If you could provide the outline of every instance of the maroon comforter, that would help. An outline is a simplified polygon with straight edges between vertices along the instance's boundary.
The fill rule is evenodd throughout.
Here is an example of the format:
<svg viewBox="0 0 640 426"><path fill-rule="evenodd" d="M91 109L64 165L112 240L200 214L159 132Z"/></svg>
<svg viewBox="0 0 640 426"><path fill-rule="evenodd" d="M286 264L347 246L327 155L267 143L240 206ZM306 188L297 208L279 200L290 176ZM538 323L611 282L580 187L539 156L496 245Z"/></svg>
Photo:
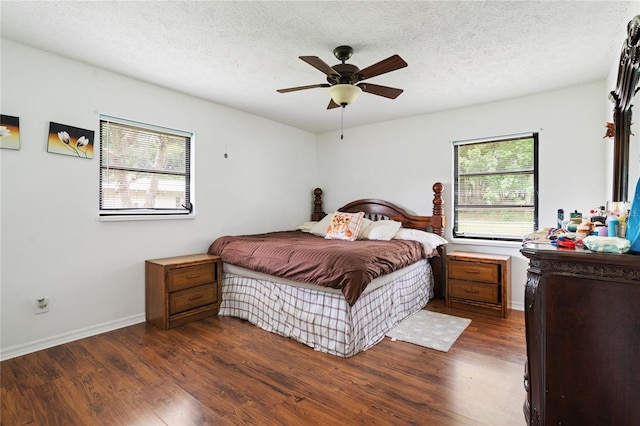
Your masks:
<svg viewBox="0 0 640 426"><path fill-rule="evenodd" d="M221 256L223 262L284 278L339 289L343 292L348 303L353 305L369 283L376 277L393 272L417 261L424 257L422 246L414 241L397 240L385 241L353 241L331 240L300 231L284 231L263 234L239 236L226 236L216 239L209 248L208 253Z"/></svg>

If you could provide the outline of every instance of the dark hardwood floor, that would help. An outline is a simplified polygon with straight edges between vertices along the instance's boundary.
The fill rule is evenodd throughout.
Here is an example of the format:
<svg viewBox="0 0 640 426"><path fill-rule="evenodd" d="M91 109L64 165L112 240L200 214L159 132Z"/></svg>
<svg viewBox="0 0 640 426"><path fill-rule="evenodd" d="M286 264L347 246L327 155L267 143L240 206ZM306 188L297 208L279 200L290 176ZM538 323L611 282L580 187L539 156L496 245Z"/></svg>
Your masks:
<svg viewBox="0 0 640 426"><path fill-rule="evenodd" d="M524 321L522 311L512 311L508 319L493 318L464 311L447 310L442 300L429 302L427 309L473 319L448 354L386 338L376 346L347 360L316 352L300 343L269 333L240 320L227 317L216 317L187 324L165 332L143 323L1 362L1 424L6 425L204 425L208 424L281 425L381 424L458 425L525 425L522 406L525 396L522 377L525 358Z"/></svg>

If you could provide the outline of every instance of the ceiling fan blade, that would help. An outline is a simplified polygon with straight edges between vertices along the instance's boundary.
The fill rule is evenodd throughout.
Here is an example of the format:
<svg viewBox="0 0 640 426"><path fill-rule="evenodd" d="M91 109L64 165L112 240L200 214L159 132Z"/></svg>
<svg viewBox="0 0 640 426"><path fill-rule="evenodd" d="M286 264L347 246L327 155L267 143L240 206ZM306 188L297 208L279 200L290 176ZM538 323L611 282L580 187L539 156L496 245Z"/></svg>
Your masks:
<svg viewBox="0 0 640 426"><path fill-rule="evenodd" d="M325 63L323 60L316 56L300 56L299 58L328 76L334 75L339 77L339 73L335 71L332 67Z"/></svg>
<svg viewBox="0 0 640 426"><path fill-rule="evenodd" d="M377 85L368 83L363 83L356 85L359 87L365 92L384 97L388 98L393 99L397 98L402 92L403 94L403 89L399 89L386 86Z"/></svg>
<svg viewBox="0 0 640 426"><path fill-rule="evenodd" d="M357 73L360 78L358 79L362 80L400 69L406 67L408 64L398 55L394 55L379 62L361 70Z"/></svg>
<svg viewBox="0 0 640 426"><path fill-rule="evenodd" d="M324 84L319 84L303 86L288 88L282 89L278 89L277 92L280 93L286 93L296 91L309 89L314 88L330 87L331 85L327 83L322 83Z"/></svg>
<svg viewBox="0 0 640 426"><path fill-rule="evenodd" d="M331 109L340 107L340 105L339 105L332 100L334 99L331 99L327 107L327 109Z"/></svg>

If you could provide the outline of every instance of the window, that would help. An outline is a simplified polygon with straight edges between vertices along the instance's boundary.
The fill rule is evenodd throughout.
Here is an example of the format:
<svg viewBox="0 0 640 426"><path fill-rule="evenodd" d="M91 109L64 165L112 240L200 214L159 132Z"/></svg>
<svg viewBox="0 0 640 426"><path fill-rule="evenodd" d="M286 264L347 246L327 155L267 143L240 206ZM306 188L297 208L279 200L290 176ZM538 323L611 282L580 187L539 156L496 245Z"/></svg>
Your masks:
<svg viewBox="0 0 640 426"><path fill-rule="evenodd" d="M513 241L521 241L524 236L536 230L538 223L538 133L531 133L522 135L454 142L454 221L453 238Z"/></svg>
<svg viewBox="0 0 640 426"><path fill-rule="evenodd" d="M193 134L191 133L144 124L122 119L100 115L100 187L99 208L101 216L133 216L190 215L193 210L191 191L192 181L190 162Z"/></svg>

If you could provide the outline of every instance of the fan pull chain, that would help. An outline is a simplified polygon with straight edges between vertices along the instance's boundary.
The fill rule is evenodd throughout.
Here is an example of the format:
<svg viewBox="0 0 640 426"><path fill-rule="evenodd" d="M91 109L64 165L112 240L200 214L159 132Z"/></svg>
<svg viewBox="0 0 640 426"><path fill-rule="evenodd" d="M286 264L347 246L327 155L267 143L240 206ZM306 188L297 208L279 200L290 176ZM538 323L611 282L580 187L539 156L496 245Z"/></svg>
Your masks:
<svg viewBox="0 0 640 426"><path fill-rule="evenodd" d="M341 140L343 140L344 139L343 128L344 115L345 105L342 105L341 112Z"/></svg>

